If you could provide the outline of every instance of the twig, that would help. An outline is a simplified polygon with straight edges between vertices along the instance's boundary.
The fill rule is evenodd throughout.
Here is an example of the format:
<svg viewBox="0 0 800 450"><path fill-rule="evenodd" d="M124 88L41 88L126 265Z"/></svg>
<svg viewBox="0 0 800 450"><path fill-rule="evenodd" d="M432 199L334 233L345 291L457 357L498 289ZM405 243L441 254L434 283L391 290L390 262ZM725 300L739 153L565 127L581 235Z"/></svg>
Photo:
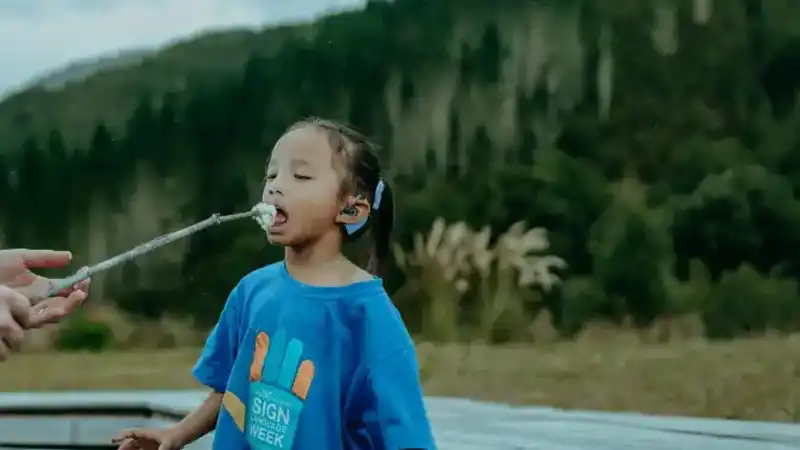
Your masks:
<svg viewBox="0 0 800 450"><path fill-rule="evenodd" d="M35 304L43 299L54 296L59 292L85 280L95 275L132 260L138 257L151 252L160 247L193 234L206 228L223 223L246 218L252 218L258 215L259 211L246 212L228 215L221 215L217 213L206 219L184 228L165 234L147 242L141 244L127 251L105 260L92 266L85 266L69 277L59 280L53 284L45 296L31 302Z"/></svg>

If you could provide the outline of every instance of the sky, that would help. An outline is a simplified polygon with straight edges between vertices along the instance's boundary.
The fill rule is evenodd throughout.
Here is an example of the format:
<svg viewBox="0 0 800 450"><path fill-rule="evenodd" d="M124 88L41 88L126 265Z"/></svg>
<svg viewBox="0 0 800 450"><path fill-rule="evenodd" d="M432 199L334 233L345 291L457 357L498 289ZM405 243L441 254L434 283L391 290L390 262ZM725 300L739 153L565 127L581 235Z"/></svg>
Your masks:
<svg viewBox="0 0 800 450"><path fill-rule="evenodd" d="M331 10L361 5L365 0L105 0L0 0L0 94L23 84L35 77L64 66L74 60L97 56L120 50L158 47L175 40L205 30L235 27L248 27L257 28L267 24L308 19Z"/></svg>

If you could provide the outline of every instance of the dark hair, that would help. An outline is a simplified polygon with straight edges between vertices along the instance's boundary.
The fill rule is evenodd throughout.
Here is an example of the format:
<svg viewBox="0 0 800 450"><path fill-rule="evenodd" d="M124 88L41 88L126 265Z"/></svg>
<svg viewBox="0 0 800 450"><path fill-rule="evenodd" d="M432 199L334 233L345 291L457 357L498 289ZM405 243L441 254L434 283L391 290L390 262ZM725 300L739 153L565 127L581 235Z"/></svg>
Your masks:
<svg viewBox="0 0 800 450"><path fill-rule="evenodd" d="M389 265L391 238L394 219L394 202L392 190L387 181L382 179L380 163L377 153L379 148L364 135L346 125L329 120L313 117L296 122L287 131L309 126L314 127L326 133L335 155L342 157L347 174L343 188L343 192L352 192L363 197L374 205L374 198L378 184L383 180L384 186L378 210L372 209L365 225L351 236L342 229L347 240L358 240L367 230L371 230L372 244L366 270L375 275L384 276Z"/></svg>

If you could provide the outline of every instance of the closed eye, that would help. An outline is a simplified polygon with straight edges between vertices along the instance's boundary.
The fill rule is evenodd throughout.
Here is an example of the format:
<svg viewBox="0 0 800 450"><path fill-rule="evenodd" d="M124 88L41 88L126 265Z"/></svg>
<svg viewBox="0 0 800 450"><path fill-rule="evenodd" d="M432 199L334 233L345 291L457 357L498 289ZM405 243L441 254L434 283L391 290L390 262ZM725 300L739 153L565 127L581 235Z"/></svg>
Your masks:
<svg viewBox="0 0 800 450"><path fill-rule="evenodd" d="M313 177L297 174L295 174L294 177L298 180L311 180L312 178Z"/></svg>

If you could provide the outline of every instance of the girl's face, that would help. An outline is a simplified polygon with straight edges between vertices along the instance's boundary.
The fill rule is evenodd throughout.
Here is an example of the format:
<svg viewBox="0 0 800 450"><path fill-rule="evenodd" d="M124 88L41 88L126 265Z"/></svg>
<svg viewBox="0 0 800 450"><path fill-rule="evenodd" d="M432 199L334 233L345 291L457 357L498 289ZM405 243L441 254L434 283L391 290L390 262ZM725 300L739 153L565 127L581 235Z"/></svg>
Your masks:
<svg viewBox="0 0 800 450"><path fill-rule="evenodd" d="M262 200L275 206L277 211L269 232L269 241L274 245L297 246L312 242L329 233L340 233L336 220L342 207L340 192L342 177L334 168L335 157L326 133L312 126L306 126L289 131L279 139L273 149L267 169L265 186L262 195Z"/></svg>

